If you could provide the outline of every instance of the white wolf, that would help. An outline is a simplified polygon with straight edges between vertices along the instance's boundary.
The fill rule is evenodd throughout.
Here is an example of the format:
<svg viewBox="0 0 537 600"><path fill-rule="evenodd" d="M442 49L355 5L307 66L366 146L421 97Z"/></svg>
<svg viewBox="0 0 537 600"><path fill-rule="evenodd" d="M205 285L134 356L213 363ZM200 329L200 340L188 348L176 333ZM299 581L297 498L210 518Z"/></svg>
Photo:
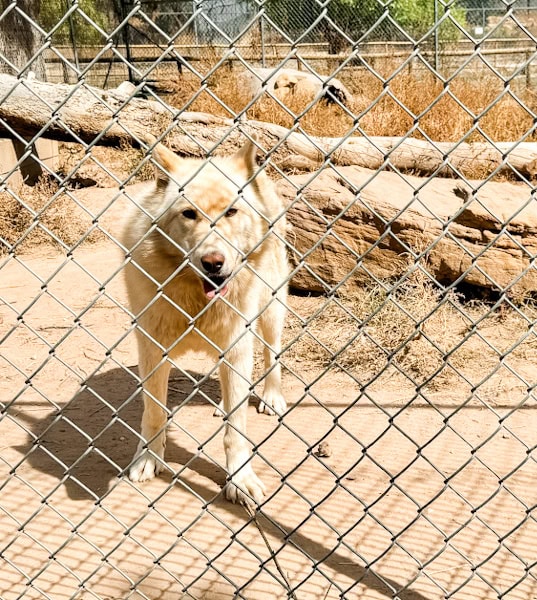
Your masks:
<svg viewBox="0 0 537 600"><path fill-rule="evenodd" d="M284 240L286 231L285 210L266 175L259 171L255 161L256 145L249 140L234 156L207 161L180 158L160 143L153 148L153 157L159 165L156 184L142 197L130 216L122 239L132 256L125 269L130 306L136 318L140 377L143 383L144 410L141 429L142 439L129 474L133 482L151 479L164 468L167 384L171 366L186 350L204 351L220 361L219 371L224 411L227 415L224 443L229 479L225 489L226 497L235 502L261 501L265 487L252 468L250 450L245 439L248 396L251 390L254 330L258 330L264 341L264 357L267 374L259 410L268 414L284 412L286 404L281 391L281 370L277 357L280 352L289 271Z"/></svg>

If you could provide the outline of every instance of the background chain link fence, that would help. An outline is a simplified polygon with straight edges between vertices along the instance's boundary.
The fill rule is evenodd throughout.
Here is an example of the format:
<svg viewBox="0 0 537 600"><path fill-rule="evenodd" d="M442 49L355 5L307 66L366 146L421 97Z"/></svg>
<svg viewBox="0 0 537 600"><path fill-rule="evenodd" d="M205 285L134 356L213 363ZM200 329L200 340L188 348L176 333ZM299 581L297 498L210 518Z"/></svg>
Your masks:
<svg viewBox="0 0 537 600"><path fill-rule="evenodd" d="M537 221L533 183L537 168L534 61L537 50L537 3L533 0L298 1L6 0L0 5L0 490L0 598L197 599L243 598L455 600L537 598L536 443L537 338L535 328ZM256 469L269 491L256 513L224 500L223 418L212 415L221 398L216 365L196 354L174 363L168 389L166 472L140 485L126 476L140 436L142 382L137 365L134 316L129 310L122 271L130 258L120 239L126 213L134 208L153 171L148 132L186 158L228 155L255 133L259 159L287 206L290 297L281 355L287 411L279 417L255 414L266 373L257 353L248 430Z"/></svg>

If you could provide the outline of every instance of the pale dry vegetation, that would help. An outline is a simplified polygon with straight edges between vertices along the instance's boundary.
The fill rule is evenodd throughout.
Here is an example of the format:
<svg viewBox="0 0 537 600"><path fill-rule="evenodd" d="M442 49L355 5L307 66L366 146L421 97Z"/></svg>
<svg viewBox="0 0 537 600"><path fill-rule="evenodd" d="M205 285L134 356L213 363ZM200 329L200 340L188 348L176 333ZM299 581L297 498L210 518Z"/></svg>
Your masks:
<svg viewBox="0 0 537 600"><path fill-rule="evenodd" d="M150 163L140 164L144 156L143 151L126 143L122 143L120 148L112 148L100 146L94 146L89 154L80 144L72 143L62 143L60 147L61 163L58 173L65 179L67 187L76 187L80 180L89 180L100 187L113 187L123 184L129 184L152 179L154 175L154 169Z"/></svg>
<svg viewBox="0 0 537 600"><path fill-rule="evenodd" d="M92 216L67 192L59 187L56 181L44 175L35 186L22 185L16 191L12 190L0 193L0 255L9 251L15 245L17 251L25 250L38 245L58 246L71 246L79 241L96 242L103 234L92 227Z"/></svg>
<svg viewBox="0 0 537 600"><path fill-rule="evenodd" d="M444 292L423 274L412 277L404 283L396 282L366 286L348 295L331 297L291 298L291 309L284 342L284 363L294 370L313 365L320 373L328 368L335 368L348 373L363 385L377 378L381 373L390 377L401 377L430 393L449 386L457 386L459 390L477 388L492 402L499 388L528 390L521 376L537 361L537 335L533 328L537 307L532 300L526 299L518 305L507 299L495 306L494 301L470 299L454 291Z"/></svg>
<svg viewBox="0 0 537 600"><path fill-rule="evenodd" d="M126 144L118 149L95 146L89 155L79 143L61 143L60 148L61 163L57 173L64 183L61 187L58 180L49 175L43 175L35 186L21 185L16 188L10 186L8 191L0 193L0 241L0 254L6 253L15 243L19 252L39 245L56 247L71 246L80 241L93 243L103 238L105 234L93 225L93 216L76 197L76 188L80 186L116 187L126 181L131 184L152 179L155 171L150 163L139 165L144 155L143 151Z"/></svg>
<svg viewBox="0 0 537 600"><path fill-rule="evenodd" d="M437 141L484 141L484 135L495 141L535 140L533 112L537 111L537 96L532 90L508 91L503 80L493 75L477 75L463 72L446 86L430 72L414 72L407 69L392 77L395 68L385 65L381 72L386 81L362 69L348 69L337 75L353 93L355 98L352 113L339 107L319 103L304 111L309 105L307 98L291 97L286 107L266 96L256 101L247 111L248 118L276 123L289 128L297 122L306 133L321 136L342 136L351 132L355 135L428 137ZM239 69L223 66L208 80L207 89L201 88L199 80L187 72L178 82L176 91L167 99L173 106L230 117L241 112L248 103L248 98L240 86Z"/></svg>

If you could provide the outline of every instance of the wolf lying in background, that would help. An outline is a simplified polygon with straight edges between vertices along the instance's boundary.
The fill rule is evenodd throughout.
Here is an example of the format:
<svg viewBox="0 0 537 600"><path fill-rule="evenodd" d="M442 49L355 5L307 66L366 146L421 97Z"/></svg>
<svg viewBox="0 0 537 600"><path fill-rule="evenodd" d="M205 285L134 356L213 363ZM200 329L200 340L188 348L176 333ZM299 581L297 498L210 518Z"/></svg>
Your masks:
<svg viewBox="0 0 537 600"><path fill-rule="evenodd" d="M277 357L280 351L289 271L284 240L286 229L284 207L267 176L259 171L255 161L256 147L250 140L234 156L207 161L180 158L160 143L154 147L152 156L159 166L155 186L142 197L129 216L123 239L131 258L125 269L130 306L136 319L140 377L143 384L144 408L139 446L128 476L134 481L150 480L164 468L167 387L171 365L187 350L203 351L220 361L219 370L224 411L227 415L224 443L229 480L225 488L227 499L237 502L261 501L265 487L252 469L250 452L246 439L247 404L252 382L254 329L263 337L266 374L263 397L258 410L269 414L282 413L287 407L281 391L281 370Z"/></svg>

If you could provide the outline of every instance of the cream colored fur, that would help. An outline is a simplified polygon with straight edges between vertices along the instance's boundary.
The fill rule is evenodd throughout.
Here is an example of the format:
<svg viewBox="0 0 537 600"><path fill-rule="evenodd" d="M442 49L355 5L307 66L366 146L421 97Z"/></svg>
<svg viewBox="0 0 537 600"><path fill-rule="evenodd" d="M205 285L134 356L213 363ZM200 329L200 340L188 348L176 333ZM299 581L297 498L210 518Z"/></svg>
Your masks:
<svg viewBox="0 0 537 600"><path fill-rule="evenodd" d="M240 88L249 100L253 100L261 95L264 91L285 103L299 96L309 102L323 93L323 85L332 88L332 93L339 92L338 96L341 102L347 106L352 107L353 96L340 80L334 77L330 77L314 74L306 70L301 71L296 69L284 68L275 69L271 68L251 68L239 76Z"/></svg>
<svg viewBox="0 0 537 600"><path fill-rule="evenodd" d="M251 466L251 453L245 437L248 398L252 379L254 328L265 340L264 353L266 372L263 397L258 410L269 414L282 413L287 406L282 395L280 366L276 358L280 351L289 270L283 241L286 228L283 205L265 174L257 172L254 143L248 142L237 154L229 158L206 161L179 158L161 144L154 146L153 155L159 166L156 185L141 198L129 217L123 240L133 257L126 268L126 279L131 309L136 318L140 377L143 383L144 409L141 430L142 438L129 474L133 482L151 479L164 468L165 429L167 424L166 397L170 369L186 350L204 351L220 362L219 370L224 411L227 415L224 443L229 479L225 489L226 497L235 502L260 501L266 490ZM204 288L205 271L203 259L216 253L223 258L225 273L229 278L219 293L210 298Z"/></svg>

